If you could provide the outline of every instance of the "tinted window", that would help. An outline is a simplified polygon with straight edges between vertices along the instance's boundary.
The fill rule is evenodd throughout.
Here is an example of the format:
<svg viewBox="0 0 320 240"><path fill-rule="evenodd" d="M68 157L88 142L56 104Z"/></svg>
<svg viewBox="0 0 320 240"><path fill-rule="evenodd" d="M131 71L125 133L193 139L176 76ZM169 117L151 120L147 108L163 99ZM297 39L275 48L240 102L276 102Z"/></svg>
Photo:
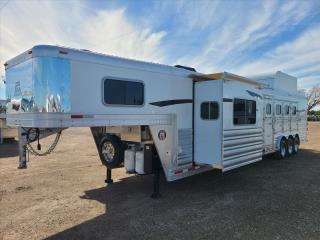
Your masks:
<svg viewBox="0 0 320 240"><path fill-rule="evenodd" d="M247 124L255 124L256 122L256 103L255 101L247 100L246 101L246 118L247 118L246 120Z"/></svg>
<svg viewBox="0 0 320 240"><path fill-rule="evenodd" d="M234 118L233 120L234 124L238 125L239 124L255 124L256 122L256 102L251 100L239 99L234 99Z"/></svg>
<svg viewBox="0 0 320 240"><path fill-rule="evenodd" d="M142 105L144 101L144 87L142 83L134 82L126 82L126 95L125 93L126 103L128 105Z"/></svg>
<svg viewBox="0 0 320 240"><path fill-rule="evenodd" d="M246 122L245 104L245 100L239 99L235 99L234 102L234 124L245 124Z"/></svg>
<svg viewBox="0 0 320 240"><path fill-rule="evenodd" d="M297 110L296 107L297 106L293 106L292 110L292 114L295 115L296 115Z"/></svg>
<svg viewBox="0 0 320 240"><path fill-rule="evenodd" d="M267 104L266 105L266 114L270 115L271 113L271 104L269 103Z"/></svg>
<svg viewBox="0 0 320 240"><path fill-rule="evenodd" d="M219 106L217 102L204 102L202 103L201 104L201 111L200 109L201 118L205 120L213 120L218 119L219 113Z"/></svg>
<svg viewBox="0 0 320 240"><path fill-rule="evenodd" d="M126 81L118 80L106 79L104 82L104 102L108 104L129 105L142 105L144 102L144 87L142 83L138 82Z"/></svg>
<svg viewBox="0 0 320 240"><path fill-rule="evenodd" d="M290 107L287 105L285 105L284 110L286 115L289 115L290 111Z"/></svg>
<svg viewBox="0 0 320 240"><path fill-rule="evenodd" d="M209 102L205 102L201 103L201 112L200 112L202 120L203 119L209 119Z"/></svg>
<svg viewBox="0 0 320 240"><path fill-rule="evenodd" d="M276 115L281 115L281 106L282 105L278 104L276 106Z"/></svg>

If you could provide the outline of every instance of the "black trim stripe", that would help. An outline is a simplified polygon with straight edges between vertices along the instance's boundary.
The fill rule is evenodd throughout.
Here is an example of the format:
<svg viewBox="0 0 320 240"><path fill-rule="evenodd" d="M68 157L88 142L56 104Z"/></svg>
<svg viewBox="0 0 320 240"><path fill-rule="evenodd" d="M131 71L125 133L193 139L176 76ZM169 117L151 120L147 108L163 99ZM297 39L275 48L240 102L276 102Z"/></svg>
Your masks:
<svg viewBox="0 0 320 240"><path fill-rule="evenodd" d="M223 102L233 102L233 100L228 98L223 98Z"/></svg>
<svg viewBox="0 0 320 240"><path fill-rule="evenodd" d="M148 104L160 107L168 106L172 105L181 104L187 103L191 103L194 101L191 99L177 99L173 100L169 100L154 102Z"/></svg>
<svg viewBox="0 0 320 240"><path fill-rule="evenodd" d="M254 92L247 90L246 90L251 96L260 98L261 100L262 98L262 96Z"/></svg>

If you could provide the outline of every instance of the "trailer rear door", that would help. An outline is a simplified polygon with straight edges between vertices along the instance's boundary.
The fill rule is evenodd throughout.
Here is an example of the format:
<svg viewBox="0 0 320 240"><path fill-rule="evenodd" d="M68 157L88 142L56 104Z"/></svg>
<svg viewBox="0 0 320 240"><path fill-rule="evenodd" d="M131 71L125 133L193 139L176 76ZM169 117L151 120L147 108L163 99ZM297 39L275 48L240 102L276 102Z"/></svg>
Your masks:
<svg viewBox="0 0 320 240"><path fill-rule="evenodd" d="M222 80L216 80L212 81L195 82L194 109L194 159L196 163L209 164L216 166L221 166L221 159L222 127Z"/></svg>

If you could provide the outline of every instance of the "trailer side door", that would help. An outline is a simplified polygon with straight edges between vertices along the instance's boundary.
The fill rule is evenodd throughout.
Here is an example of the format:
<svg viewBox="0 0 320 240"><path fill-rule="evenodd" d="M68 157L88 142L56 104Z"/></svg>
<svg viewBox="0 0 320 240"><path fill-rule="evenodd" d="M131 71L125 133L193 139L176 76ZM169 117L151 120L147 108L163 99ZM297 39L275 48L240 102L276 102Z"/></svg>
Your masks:
<svg viewBox="0 0 320 240"><path fill-rule="evenodd" d="M216 166L221 166L221 158L222 128L222 80L218 80L214 81L195 82L194 109L194 159L196 163L209 164Z"/></svg>
<svg viewBox="0 0 320 240"><path fill-rule="evenodd" d="M270 98L264 98L263 117L263 125L264 143L264 147L265 153L268 153L273 151L274 134L273 125L273 116L275 113L274 105L273 104L273 100Z"/></svg>

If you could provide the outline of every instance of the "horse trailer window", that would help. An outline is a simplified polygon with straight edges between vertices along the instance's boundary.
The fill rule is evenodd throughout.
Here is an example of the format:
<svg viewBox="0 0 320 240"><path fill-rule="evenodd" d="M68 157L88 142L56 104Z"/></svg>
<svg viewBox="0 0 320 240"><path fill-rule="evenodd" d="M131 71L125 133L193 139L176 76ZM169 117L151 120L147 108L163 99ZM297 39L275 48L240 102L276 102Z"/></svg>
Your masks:
<svg viewBox="0 0 320 240"><path fill-rule="evenodd" d="M278 104L276 106L276 115L281 115L281 106L282 105Z"/></svg>
<svg viewBox="0 0 320 240"><path fill-rule="evenodd" d="M239 99L234 99L234 116L233 121L235 125L250 124L255 124L256 122L256 101L251 100Z"/></svg>
<svg viewBox="0 0 320 240"><path fill-rule="evenodd" d="M206 120L213 120L218 119L219 115L219 106L217 102L202 102L201 104L200 111L201 119Z"/></svg>
<svg viewBox="0 0 320 240"><path fill-rule="evenodd" d="M285 115L289 115L290 111L290 107L287 105L285 105Z"/></svg>
<svg viewBox="0 0 320 240"><path fill-rule="evenodd" d="M142 82L126 81L120 80L106 79L104 82L104 101L106 104L125 105L129 105L134 106L143 105L144 101L144 86Z"/></svg>
<svg viewBox="0 0 320 240"><path fill-rule="evenodd" d="M266 114L269 115L271 114L271 105L272 104L268 103L266 105Z"/></svg>
<svg viewBox="0 0 320 240"><path fill-rule="evenodd" d="M292 115L296 115L297 110L296 106L293 106L292 111Z"/></svg>

